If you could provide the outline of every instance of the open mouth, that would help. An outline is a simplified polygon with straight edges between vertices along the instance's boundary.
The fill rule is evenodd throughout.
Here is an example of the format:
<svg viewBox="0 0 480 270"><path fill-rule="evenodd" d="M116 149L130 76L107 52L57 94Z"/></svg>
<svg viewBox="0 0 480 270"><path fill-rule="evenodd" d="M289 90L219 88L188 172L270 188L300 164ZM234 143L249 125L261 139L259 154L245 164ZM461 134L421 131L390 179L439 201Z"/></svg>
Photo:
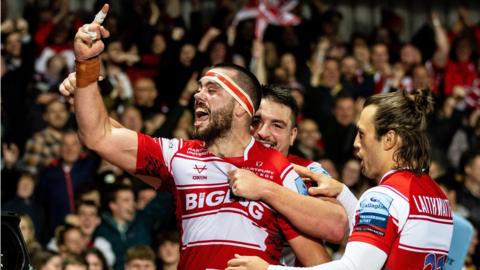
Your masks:
<svg viewBox="0 0 480 270"><path fill-rule="evenodd" d="M271 142L265 141L260 141L265 147L269 148L273 148L277 145L276 144Z"/></svg>
<svg viewBox="0 0 480 270"><path fill-rule="evenodd" d="M201 109L197 109L195 112L195 119L198 120L203 121L208 119L209 115L210 114L206 111Z"/></svg>

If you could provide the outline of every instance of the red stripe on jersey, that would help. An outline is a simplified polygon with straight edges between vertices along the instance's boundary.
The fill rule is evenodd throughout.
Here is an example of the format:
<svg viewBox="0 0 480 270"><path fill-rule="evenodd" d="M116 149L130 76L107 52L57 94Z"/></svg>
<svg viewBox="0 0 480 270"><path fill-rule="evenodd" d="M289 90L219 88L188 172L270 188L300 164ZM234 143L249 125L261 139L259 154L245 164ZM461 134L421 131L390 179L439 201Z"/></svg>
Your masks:
<svg viewBox="0 0 480 270"><path fill-rule="evenodd" d="M408 220L422 220L431 221L435 223L446 224L453 224L453 221L447 219L443 220L435 218L432 218L428 216L422 216L424 217L418 216L414 217L410 216L409 215Z"/></svg>
<svg viewBox="0 0 480 270"><path fill-rule="evenodd" d="M253 244L244 242L229 240L201 240L199 241L195 241L191 242L186 245L182 246L182 248L187 247L190 245L205 243L206 244L223 244L228 243L235 244L239 244L256 248L260 248L260 246L258 245Z"/></svg>
<svg viewBox="0 0 480 270"><path fill-rule="evenodd" d="M177 188L180 189L184 189L190 187L194 187L192 188L199 187L204 187L209 188L220 187L229 186L229 184L227 182L226 184L222 183L215 183L209 184L205 183L203 184L195 184L181 185L177 185Z"/></svg>
<svg viewBox="0 0 480 270"><path fill-rule="evenodd" d="M283 181L285 177L286 176L293 170L293 166L289 165L291 166L289 166L284 170L285 171L281 173L281 180Z"/></svg>
<svg viewBox="0 0 480 270"><path fill-rule="evenodd" d="M409 199L397 190L389 186L385 185L381 185L381 186L386 188L390 190L402 198L408 202L409 200Z"/></svg>
<svg viewBox="0 0 480 270"><path fill-rule="evenodd" d="M447 252L448 254L448 250L441 249L429 248L424 248L411 246L399 243L399 246L413 249L416 249L420 251L432 251L443 252Z"/></svg>

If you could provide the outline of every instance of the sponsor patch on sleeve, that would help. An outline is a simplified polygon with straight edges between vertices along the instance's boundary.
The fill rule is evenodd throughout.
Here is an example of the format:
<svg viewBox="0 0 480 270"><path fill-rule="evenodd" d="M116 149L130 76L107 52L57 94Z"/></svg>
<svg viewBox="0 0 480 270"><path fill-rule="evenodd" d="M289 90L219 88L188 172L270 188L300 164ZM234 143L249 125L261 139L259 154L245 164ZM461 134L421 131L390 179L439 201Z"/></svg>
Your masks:
<svg viewBox="0 0 480 270"><path fill-rule="evenodd" d="M308 191L306 186L302 178L301 177L297 177L295 180L295 183L298 193L304 195L308 195Z"/></svg>
<svg viewBox="0 0 480 270"><path fill-rule="evenodd" d="M316 162L312 162L307 168L313 172L321 174L328 176L330 176L328 172L321 166L322 165Z"/></svg>
<svg viewBox="0 0 480 270"><path fill-rule="evenodd" d="M384 236L388 221L389 211L391 205L393 200L391 197L385 194L377 192L368 192L362 199L360 202L360 206L358 218L357 223L354 229L355 231L364 232L370 232L380 236Z"/></svg>

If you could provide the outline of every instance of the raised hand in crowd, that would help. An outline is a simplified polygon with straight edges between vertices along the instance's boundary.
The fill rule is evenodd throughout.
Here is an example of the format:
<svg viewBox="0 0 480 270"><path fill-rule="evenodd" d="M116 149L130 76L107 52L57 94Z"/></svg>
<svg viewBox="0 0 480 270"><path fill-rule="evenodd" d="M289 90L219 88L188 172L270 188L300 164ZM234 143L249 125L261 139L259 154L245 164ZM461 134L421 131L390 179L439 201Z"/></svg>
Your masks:
<svg viewBox="0 0 480 270"><path fill-rule="evenodd" d="M215 27L210 27L207 31L203 36L198 45L198 51L202 52L206 52L211 42L217 37L221 34L221 30Z"/></svg>
<svg viewBox="0 0 480 270"><path fill-rule="evenodd" d="M8 144L3 142L2 147L2 152L3 160L5 167L10 168L14 167L19 157L19 149L16 144L12 143Z"/></svg>

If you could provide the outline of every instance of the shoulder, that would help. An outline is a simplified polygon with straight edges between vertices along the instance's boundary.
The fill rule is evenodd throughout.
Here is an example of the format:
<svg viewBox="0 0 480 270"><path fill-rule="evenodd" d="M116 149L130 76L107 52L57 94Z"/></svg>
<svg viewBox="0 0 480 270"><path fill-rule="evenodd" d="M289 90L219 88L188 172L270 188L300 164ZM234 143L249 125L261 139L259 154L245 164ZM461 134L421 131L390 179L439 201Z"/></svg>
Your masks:
<svg viewBox="0 0 480 270"><path fill-rule="evenodd" d="M296 155L290 154L288 154L287 157L288 160L292 163L303 166L309 166L313 161L305 159L305 158L300 157Z"/></svg>
<svg viewBox="0 0 480 270"><path fill-rule="evenodd" d="M378 187L384 188L396 191L404 196L409 196L410 191L413 181L420 178L413 173L407 170L398 170L386 176L380 183Z"/></svg>
<svg viewBox="0 0 480 270"><path fill-rule="evenodd" d="M317 173L323 174L324 175L330 176L328 172L324 169L320 163L315 161L309 160L295 155L289 154L287 157L290 162L294 164L306 167L311 171Z"/></svg>
<svg viewBox="0 0 480 270"><path fill-rule="evenodd" d="M260 143L256 142L255 142L254 146L250 154L254 157L253 158L261 160L262 162L266 162L275 169L280 172L284 170L287 166L291 165L291 163L283 154L276 150L272 148L269 148Z"/></svg>

